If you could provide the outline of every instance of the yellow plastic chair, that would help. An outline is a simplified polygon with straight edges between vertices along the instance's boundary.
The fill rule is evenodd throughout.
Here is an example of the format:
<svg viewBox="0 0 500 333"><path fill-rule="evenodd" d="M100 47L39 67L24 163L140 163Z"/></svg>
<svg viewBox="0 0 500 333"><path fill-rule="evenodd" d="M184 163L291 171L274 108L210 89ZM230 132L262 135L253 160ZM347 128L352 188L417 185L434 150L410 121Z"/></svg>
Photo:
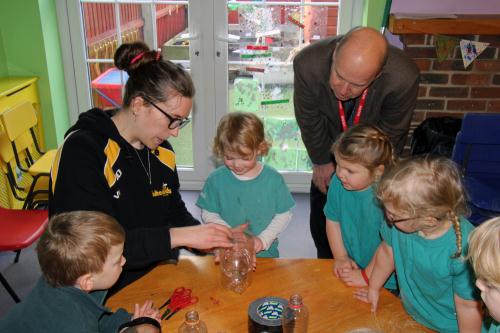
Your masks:
<svg viewBox="0 0 500 333"><path fill-rule="evenodd" d="M31 102L27 101L10 108L0 114L0 121L7 137L10 142L12 151L16 164L16 168L22 172L29 174L32 178L29 190L24 198L24 203L23 208L34 208L41 204L46 204L48 201L48 183L52 162L56 154L56 150L51 150L45 153L41 151L35 134L35 130L38 121L35 110ZM7 178L16 177L16 173L11 170L12 175ZM13 185L17 183L16 178L13 178ZM10 165L12 169L11 163L6 163ZM10 178L8 182L12 182Z"/></svg>
<svg viewBox="0 0 500 333"><path fill-rule="evenodd" d="M10 197L6 192L6 197L2 199L2 205L5 207L14 208L18 208L17 202L24 202L26 198L26 193L25 188L29 187L32 181L31 176L24 174L20 174L17 172L15 159L10 142L6 136L7 135L0 135L0 146L1 168L2 173L4 174L12 195Z"/></svg>

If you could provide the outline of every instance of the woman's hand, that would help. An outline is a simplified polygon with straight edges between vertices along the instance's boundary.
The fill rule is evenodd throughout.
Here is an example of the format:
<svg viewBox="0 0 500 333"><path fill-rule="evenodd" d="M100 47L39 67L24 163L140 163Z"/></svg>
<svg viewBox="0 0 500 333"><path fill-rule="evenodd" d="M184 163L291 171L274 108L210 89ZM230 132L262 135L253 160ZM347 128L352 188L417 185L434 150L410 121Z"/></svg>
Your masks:
<svg viewBox="0 0 500 333"><path fill-rule="evenodd" d="M232 230L225 226L213 223L210 223L194 226L170 228L171 247L174 248L184 246L203 250L220 247L227 248L233 245L232 238L233 240L233 235Z"/></svg>
<svg viewBox="0 0 500 333"><path fill-rule="evenodd" d="M250 250L252 258L251 259L252 270L255 271L256 267L256 253L263 249L263 245L259 238L245 233L245 232L248 227L249 223L244 223L232 229L234 239L235 243L240 242L245 243L246 248ZM258 248L256 241L257 238L262 245L262 248Z"/></svg>

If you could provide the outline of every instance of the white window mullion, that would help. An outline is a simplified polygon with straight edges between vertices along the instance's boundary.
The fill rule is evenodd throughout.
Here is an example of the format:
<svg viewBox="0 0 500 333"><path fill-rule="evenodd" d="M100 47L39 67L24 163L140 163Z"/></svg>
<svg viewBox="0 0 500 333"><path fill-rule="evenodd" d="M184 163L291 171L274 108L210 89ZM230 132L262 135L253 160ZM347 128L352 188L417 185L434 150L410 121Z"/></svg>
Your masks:
<svg viewBox="0 0 500 333"><path fill-rule="evenodd" d="M78 118L79 113L83 112L91 107L91 90L89 84L89 75L86 64L86 50L84 28L82 22L83 20L79 1L71 0L65 0L56 2L59 28L63 53L62 56L64 69L70 121L74 123ZM74 23L79 21L79 25Z"/></svg>
<svg viewBox="0 0 500 333"><path fill-rule="evenodd" d="M180 169L179 173L182 180L181 184L183 189L200 189L211 169L210 157L211 153L211 143L213 138L215 122L214 115L216 113L214 91L214 37L213 33L214 17L214 0L190 0L188 5L190 45L189 49L190 57L191 73L196 90L193 109L193 160L194 168L186 170Z"/></svg>
<svg viewBox="0 0 500 333"><path fill-rule="evenodd" d="M227 105L229 88L228 83L228 17L227 19L228 12L226 0L215 0L214 7L214 30L215 58L215 72L213 75L215 91L215 123L213 136L215 136L215 130L220 118L224 116L227 112Z"/></svg>
<svg viewBox="0 0 500 333"><path fill-rule="evenodd" d="M121 35L122 37L121 26L121 19L120 15L121 9L119 4L118 3L114 3L113 8L114 6L115 16L115 21L116 31L117 37L116 35L118 45L121 45L122 41Z"/></svg>

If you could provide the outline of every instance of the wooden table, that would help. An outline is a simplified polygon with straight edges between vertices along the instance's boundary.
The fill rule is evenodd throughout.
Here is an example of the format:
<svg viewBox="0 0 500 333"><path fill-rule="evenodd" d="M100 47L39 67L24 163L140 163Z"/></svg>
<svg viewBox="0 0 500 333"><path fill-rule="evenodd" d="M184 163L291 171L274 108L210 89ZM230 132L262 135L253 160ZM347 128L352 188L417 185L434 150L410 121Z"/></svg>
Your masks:
<svg viewBox="0 0 500 333"><path fill-rule="evenodd" d="M157 305L162 304L176 287L182 286L192 289L193 295L199 296L199 302L193 306L182 310L167 321L162 322L162 332L175 332L182 323L186 312L190 309L198 310L201 319L207 324L209 332L247 332L248 307L255 299L266 296L275 296L288 299L291 293L301 293L305 304L309 309L309 332L344 332L358 328L373 328L385 333L398 332L432 332L411 319L404 310L398 298L385 290L381 293L379 307L375 315L370 312L370 306L353 298L353 289L346 286L332 274L333 260L321 259L258 259L257 270L253 273L252 284L242 295L223 289L220 282L220 267L213 262L213 257L182 256L176 265L168 264L159 266L139 280L128 286L110 298L106 305L115 310L120 306L132 313L135 302L141 304L149 298Z"/></svg>

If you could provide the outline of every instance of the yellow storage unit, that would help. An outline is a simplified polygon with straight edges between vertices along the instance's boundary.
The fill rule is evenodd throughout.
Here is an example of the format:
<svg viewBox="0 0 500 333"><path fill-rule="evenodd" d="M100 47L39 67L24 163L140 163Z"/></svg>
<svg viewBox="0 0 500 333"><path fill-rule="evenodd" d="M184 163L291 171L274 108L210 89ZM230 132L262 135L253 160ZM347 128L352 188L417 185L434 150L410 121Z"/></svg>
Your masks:
<svg viewBox="0 0 500 333"><path fill-rule="evenodd" d="M37 138L42 150L45 148L42 127L42 120L41 116L40 105L36 83L37 77L0 77L0 114L6 110L28 101L32 103L37 112L38 123L37 130ZM23 204L13 196L4 171L0 176L0 205L4 207L15 208L20 208ZM0 129L0 156L10 156L12 154L10 143L2 127ZM6 168L4 158L0 158L2 170ZM22 184L23 188L27 185L26 192L30 189L28 184ZM18 143L22 146L22 141ZM23 141L23 138L18 139Z"/></svg>

